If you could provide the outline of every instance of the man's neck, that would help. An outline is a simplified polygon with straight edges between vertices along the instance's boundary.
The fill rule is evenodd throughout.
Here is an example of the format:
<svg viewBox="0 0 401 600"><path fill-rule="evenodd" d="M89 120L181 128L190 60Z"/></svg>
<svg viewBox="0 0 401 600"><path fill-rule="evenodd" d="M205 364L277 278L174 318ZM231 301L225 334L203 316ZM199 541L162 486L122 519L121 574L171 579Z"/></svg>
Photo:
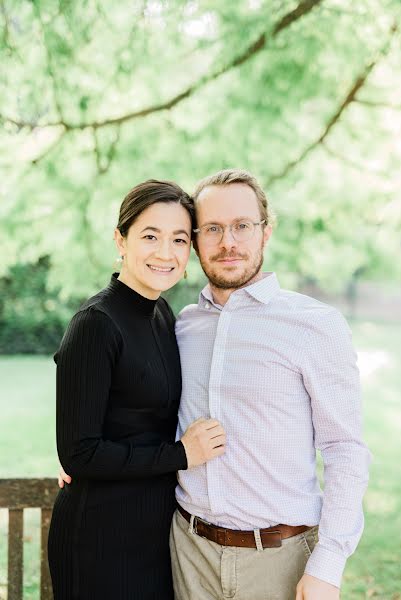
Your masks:
<svg viewBox="0 0 401 600"><path fill-rule="evenodd" d="M241 286L236 287L227 289L214 286L213 284L209 282L210 288L212 295L214 303L223 306L227 303L232 293L239 289L241 289L249 286L263 278L263 274L260 270L254 277L245 284Z"/></svg>

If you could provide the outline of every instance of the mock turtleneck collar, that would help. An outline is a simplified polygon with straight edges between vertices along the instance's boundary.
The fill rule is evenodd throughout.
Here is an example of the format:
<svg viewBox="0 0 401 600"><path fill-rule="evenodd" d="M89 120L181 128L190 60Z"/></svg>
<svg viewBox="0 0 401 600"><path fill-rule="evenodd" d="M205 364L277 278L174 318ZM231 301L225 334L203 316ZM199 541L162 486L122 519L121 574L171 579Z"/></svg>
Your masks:
<svg viewBox="0 0 401 600"><path fill-rule="evenodd" d="M117 296L127 304L132 306L145 315L152 316L158 299L155 300L149 299L143 296L117 278L118 278L119 273L113 273L108 287L109 291Z"/></svg>

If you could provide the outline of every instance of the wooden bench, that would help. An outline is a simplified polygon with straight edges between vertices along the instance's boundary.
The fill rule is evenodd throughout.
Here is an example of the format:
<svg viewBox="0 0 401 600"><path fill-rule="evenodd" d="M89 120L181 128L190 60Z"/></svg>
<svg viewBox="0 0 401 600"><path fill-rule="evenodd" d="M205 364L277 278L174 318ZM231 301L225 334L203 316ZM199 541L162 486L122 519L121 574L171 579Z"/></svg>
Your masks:
<svg viewBox="0 0 401 600"><path fill-rule="evenodd" d="M23 512L25 508L41 508L40 571L40 600L53 600L52 588L47 558L47 540L53 504L58 491L57 480L48 478L38 479L21 479L0 479L0 509L8 509L9 517L8 540L8 600L22 600L23 596Z"/></svg>

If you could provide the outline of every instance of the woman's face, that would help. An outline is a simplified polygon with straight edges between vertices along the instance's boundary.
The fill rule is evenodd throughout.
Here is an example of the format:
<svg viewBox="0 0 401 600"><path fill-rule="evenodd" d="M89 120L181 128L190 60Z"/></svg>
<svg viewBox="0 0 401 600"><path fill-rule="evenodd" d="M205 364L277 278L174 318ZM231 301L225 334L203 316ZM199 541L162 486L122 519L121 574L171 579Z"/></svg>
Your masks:
<svg viewBox="0 0 401 600"><path fill-rule="evenodd" d="M117 228L115 232L115 239L118 250L123 259L122 267L119 279L145 297L155 299L164 291L176 284L183 275L189 258L191 242L191 221L187 210L178 203L171 202L167 203L158 202L145 209L132 224L125 239Z"/></svg>

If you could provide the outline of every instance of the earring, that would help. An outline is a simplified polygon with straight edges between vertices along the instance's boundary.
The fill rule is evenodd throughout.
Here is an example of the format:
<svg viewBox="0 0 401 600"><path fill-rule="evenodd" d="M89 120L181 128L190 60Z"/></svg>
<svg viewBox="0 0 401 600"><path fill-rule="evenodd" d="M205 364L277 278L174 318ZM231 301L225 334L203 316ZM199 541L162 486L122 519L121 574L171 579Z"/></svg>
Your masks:
<svg viewBox="0 0 401 600"><path fill-rule="evenodd" d="M187 279L188 278L188 274L186 269L184 272L183 278L184 276L184 279Z"/></svg>
<svg viewBox="0 0 401 600"><path fill-rule="evenodd" d="M114 264L115 268L119 270L121 269L123 262L124 256L121 255L115 259Z"/></svg>

